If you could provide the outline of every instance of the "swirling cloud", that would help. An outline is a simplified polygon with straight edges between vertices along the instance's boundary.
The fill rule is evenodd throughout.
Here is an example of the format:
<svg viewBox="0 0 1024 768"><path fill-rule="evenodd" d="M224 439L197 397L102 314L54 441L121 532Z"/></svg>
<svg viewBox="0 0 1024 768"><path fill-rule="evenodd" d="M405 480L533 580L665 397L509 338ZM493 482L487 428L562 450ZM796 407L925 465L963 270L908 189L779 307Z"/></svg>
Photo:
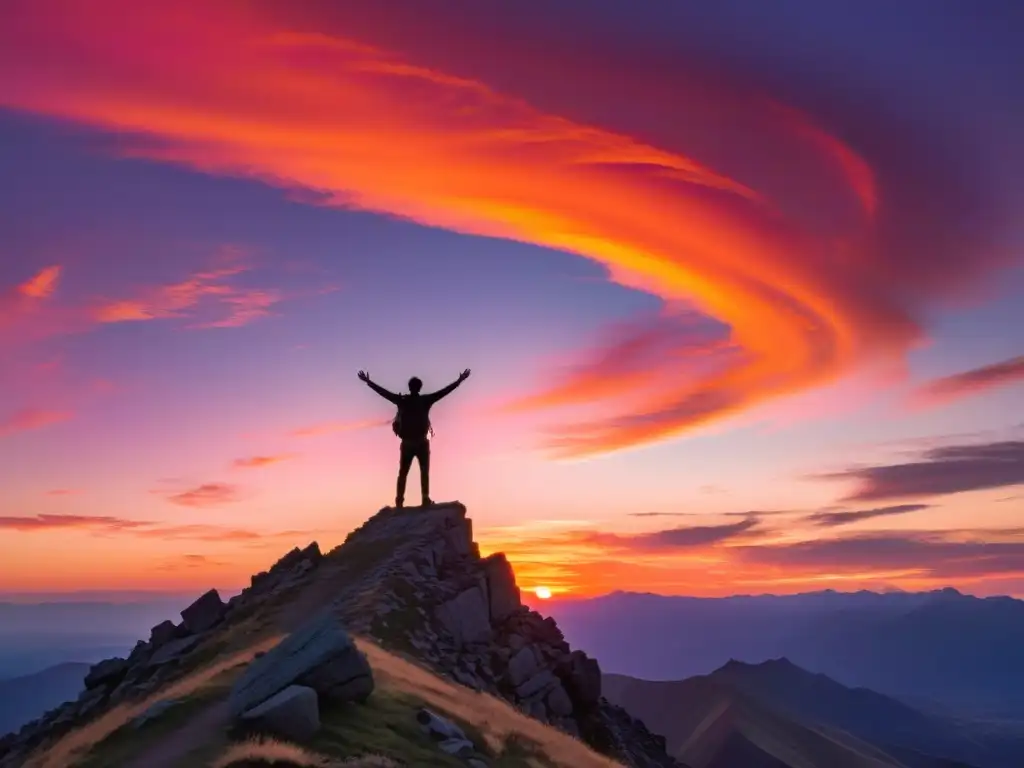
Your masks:
<svg viewBox="0 0 1024 768"><path fill-rule="evenodd" d="M935 218L939 195L911 211L886 208L919 185L888 177L863 153L827 130L823 122L756 89L659 77L658 71L621 71L616 108L662 126L632 133L523 97L513 82L492 83L464 57L460 71L433 67L421 49L384 46L387 18L362 24L358 5L336 5L319 17L290 17L287 9L251 4L183 2L168 7L117 0L18 1L9 4L0 38L0 104L130 134L124 151L216 173L243 175L292 189L313 190L324 203L384 213L465 233L512 239L577 254L604 265L613 281L663 298L669 323L681 304L714 320L724 333L696 346L710 349L714 363L703 367L692 360L693 338L667 338L659 325L633 339L617 339L551 389L523 400L528 407L611 401L598 420L564 426L550 442L562 454L585 455L656 441L778 397L818 386L874 361L899 361L923 335L919 308L983 269L987 260L950 257L950 242L966 245L954 222ZM627 362L638 348L667 343L680 355L654 375ZM929 253L928 274L921 275L915 250ZM580 78L591 62L577 61L568 77ZM924 220L950 228L921 235ZM666 94L679 106L666 113ZM730 162L721 148L736 150Z"/></svg>

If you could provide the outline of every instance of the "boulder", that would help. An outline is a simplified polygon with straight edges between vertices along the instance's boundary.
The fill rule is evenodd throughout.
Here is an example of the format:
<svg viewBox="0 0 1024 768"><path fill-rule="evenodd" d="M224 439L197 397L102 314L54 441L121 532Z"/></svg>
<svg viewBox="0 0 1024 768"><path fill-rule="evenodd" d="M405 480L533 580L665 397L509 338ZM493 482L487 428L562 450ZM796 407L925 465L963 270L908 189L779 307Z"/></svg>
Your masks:
<svg viewBox="0 0 1024 768"><path fill-rule="evenodd" d="M558 684L558 678L549 670L544 669L534 675L523 683L516 687L516 693L520 698L524 699L532 697Z"/></svg>
<svg viewBox="0 0 1024 768"><path fill-rule="evenodd" d="M522 606L520 590L516 584L514 572L504 553L497 553L483 560L484 573L486 575L491 622L497 624L516 612Z"/></svg>
<svg viewBox="0 0 1024 768"><path fill-rule="evenodd" d="M227 608L216 589L211 589L200 597L192 604L181 612L183 623L190 633L197 634L209 630L221 621Z"/></svg>
<svg viewBox="0 0 1024 768"><path fill-rule="evenodd" d="M330 681L329 691L345 685L345 675L340 673L346 663L352 664L348 669L357 668L358 662L334 661L342 657L359 654L350 636L335 617L328 612L322 612L295 631L263 656L253 661L233 687L228 702L232 716L237 717L300 679L308 683L317 681L317 670L323 671L324 679Z"/></svg>
<svg viewBox="0 0 1024 768"><path fill-rule="evenodd" d="M203 636L194 635L173 640L160 647L148 660L147 666L161 666L173 662L199 644Z"/></svg>
<svg viewBox="0 0 1024 768"><path fill-rule="evenodd" d="M467 519L462 519L450 528L445 531L444 539L452 553L458 556L464 556L469 554L473 543L471 521Z"/></svg>
<svg viewBox="0 0 1024 768"><path fill-rule="evenodd" d="M177 627L171 620L165 620L151 629L150 638L150 643L154 650L173 640L176 636Z"/></svg>
<svg viewBox="0 0 1024 768"><path fill-rule="evenodd" d="M513 686L517 687L533 676L539 669L538 659L533 646L524 646L509 659L507 670L509 680Z"/></svg>
<svg viewBox="0 0 1024 768"><path fill-rule="evenodd" d="M485 597L477 585L465 590L439 607L437 611L437 617L459 645L484 641L490 637L491 629L489 618L489 611Z"/></svg>
<svg viewBox="0 0 1024 768"><path fill-rule="evenodd" d="M128 669L128 663L124 658L114 657L99 662L91 667L84 680L85 689L97 688L101 685L111 685L123 678Z"/></svg>
<svg viewBox="0 0 1024 768"><path fill-rule="evenodd" d="M465 738L451 738L440 742L438 745L441 750L450 755L456 756L474 753L475 749L473 743Z"/></svg>
<svg viewBox="0 0 1024 768"><path fill-rule="evenodd" d="M332 658L296 679L299 684L313 688L323 699L335 702L346 702L351 701L364 702L374 690L374 681L371 668L365 655L354 647L351 652L347 652Z"/></svg>
<svg viewBox="0 0 1024 768"><path fill-rule="evenodd" d="M573 713L573 704L567 692L561 684L557 684L547 695L546 699L547 709L555 716L567 717Z"/></svg>
<svg viewBox="0 0 1024 768"><path fill-rule="evenodd" d="M136 644L132 651L129 655L127 660L130 665L134 665L139 664L147 660L152 650L152 645L148 642L139 640Z"/></svg>
<svg viewBox="0 0 1024 768"><path fill-rule="evenodd" d="M426 708L421 708L417 713L416 718L423 730L434 739L439 741L460 740L467 740L463 731L456 724Z"/></svg>
<svg viewBox="0 0 1024 768"><path fill-rule="evenodd" d="M589 658L583 651L573 651L569 656L567 661L559 665L556 670L572 700L579 708L589 708L597 705L601 696L601 671L597 660Z"/></svg>
<svg viewBox="0 0 1024 768"><path fill-rule="evenodd" d="M244 724L258 731L272 733L292 741L300 742L310 740L320 728L320 724L317 693L313 689L298 685L291 685L278 692L262 703L242 714L241 719Z"/></svg>

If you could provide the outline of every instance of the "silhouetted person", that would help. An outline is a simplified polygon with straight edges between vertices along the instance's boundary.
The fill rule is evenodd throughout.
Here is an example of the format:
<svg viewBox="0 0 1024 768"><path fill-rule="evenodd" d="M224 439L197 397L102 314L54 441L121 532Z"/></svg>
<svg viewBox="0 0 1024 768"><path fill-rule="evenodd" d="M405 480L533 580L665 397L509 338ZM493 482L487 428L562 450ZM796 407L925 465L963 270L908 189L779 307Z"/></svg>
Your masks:
<svg viewBox="0 0 1024 768"><path fill-rule="evenodd" d="M434 393L421 394L422 382L418 377L412 377L408 383L410 394L395 394L371 381L367 372L359 370L358 377L378 394L398 406L398 413L393 424L394 431L401 439L399 469L396 492L396 507L403 507L407 477L414 457L419 462L423 507L433 504L429 496L429 474L430 452L428 434L431 430L429 411L432 405L455 390L471 374L468 368L453 383Z"/></svg>

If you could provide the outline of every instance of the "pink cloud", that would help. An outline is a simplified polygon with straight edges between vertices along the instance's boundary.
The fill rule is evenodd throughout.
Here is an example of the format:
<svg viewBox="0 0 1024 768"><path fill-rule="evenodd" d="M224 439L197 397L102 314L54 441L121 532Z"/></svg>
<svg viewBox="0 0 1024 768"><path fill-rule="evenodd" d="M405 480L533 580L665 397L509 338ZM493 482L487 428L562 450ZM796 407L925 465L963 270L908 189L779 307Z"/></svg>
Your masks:
<svg viewBox="0 0 1024 768"><path fill-rule="evenodd" d="M0 437L20 432L38 429L70 420L73 416L72 412L31 408L23 408L0 421Z"/></svg>
<svg viewBox="0 0 1024 768"><path fill-rule="evenodd" d="M328 421L310 425L293 430L289 435L293 437L313 437L390 425L392 419L380 420L372 420L368 419L355 421Z"/></svg>
<svg viewBox="0 0 1024 768"><path fill-rule="evenodd" d="M201 508L220 505L234 502L238 500L238 490L236 486L224 483L205 483L193 488L166 496L168 500L173 503L182 506Z"/></svg>
<svg viewBox="0 0 1024 768"><path fill-rule="evenodd" d="M263 542L269 539L293 538L306 532L292 530L267 533L246 529L204 524L170 525L161 522L134 520L112 516L70 515L41 514L26 516L0 516L0 529L31 533L64 530L78 530L100 535L121 534L146 538L171 539L216 542Z"/></svg>
<svg viewBox="0 0 1024 768"><path fill-rule="evenodd" d="M921 405L935 405L947 403L993 389L1018 383L1024 382L1024 356L1019 356L1003 361L932 380L919 387L914 396L914 401Z"/></svg>
<svg viewBox="0 0 1024 768"><path fill-rule="evenodd" d="M246 469L253 468L261 468L269 466L293 459L295 454L280 454L278 455L260 455L236 459L233 463L233 467Z"/></svg>
<svg viewBox="0 0 1024 768"><path fill-rule="evenodd" d="M140 289L133 297L99 302L92 309L92 319L101 324L195 317L201 310L217 316L211 320L197 319L192 327L203 328L226 327L240 327L269 314L271 308L283 299L276 291L238 287L231 281L251 268L243 262L244 253L234 248L221 253L219 260L224 265L196 272L179 282Z"/></svg>
<svg viewBox="0 0 1024 768"><path fill-rule="evenodd" d="M58 264L46 268L26 282L19 286L19 292L24 296L36 299L47 298L53 293L61 273L61 268Z"/></svg>

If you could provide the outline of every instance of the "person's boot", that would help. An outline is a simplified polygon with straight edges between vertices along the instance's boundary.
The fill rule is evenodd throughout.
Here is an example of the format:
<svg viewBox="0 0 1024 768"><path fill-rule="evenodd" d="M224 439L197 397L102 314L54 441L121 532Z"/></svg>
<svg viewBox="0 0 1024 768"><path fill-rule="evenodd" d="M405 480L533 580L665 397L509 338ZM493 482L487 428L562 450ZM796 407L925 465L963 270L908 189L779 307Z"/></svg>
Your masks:
<svg viewBox="0 0 1024 768"><path fill-rule="evenodd" d="M396 509L400 509L404 507L404 500L401 498L397 498L395 502L395 507Z"/></svg>
<svg viewBox="0 0 1024 768"><path fill-rule="evenodd" d="M434 502L428 497L424 497L421 505L422 507L426 507L433 506Z"/></svg>

